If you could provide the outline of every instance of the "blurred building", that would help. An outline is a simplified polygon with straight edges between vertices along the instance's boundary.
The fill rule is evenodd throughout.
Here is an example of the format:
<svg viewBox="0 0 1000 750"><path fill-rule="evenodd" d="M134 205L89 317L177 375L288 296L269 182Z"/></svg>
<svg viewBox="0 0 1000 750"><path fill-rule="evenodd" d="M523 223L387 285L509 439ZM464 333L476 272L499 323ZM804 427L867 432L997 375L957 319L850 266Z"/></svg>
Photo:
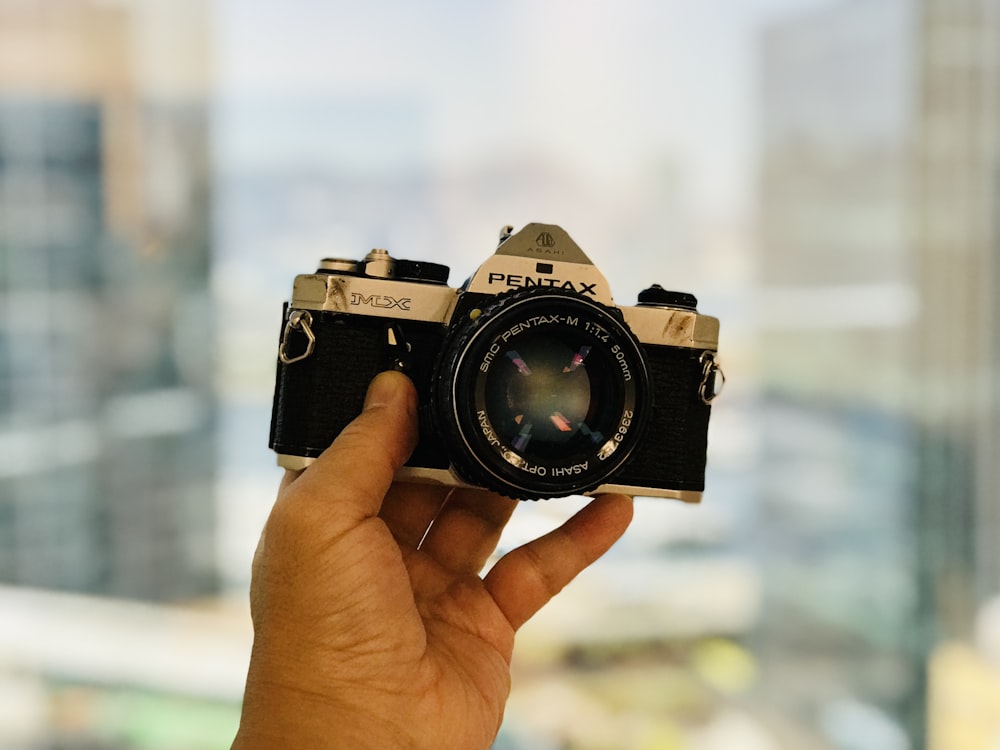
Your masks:
<svg viewBox="0 0 1000 750"><path fill-rule="evenodd" d="M926 660L940 636L969 637L978 604L1000 589L1000 510L997 505L1000 387L996 381L998 346L1000 159L1000 5L994 0L846 0L769 28L762 41L761 259L762 377L769 408L764 433L765 484L762 488L774 605L768 610L784 624L763 632L794 634L791 650L776 640L765 645L775 664L777 695L799 678L789 665L812 663L823 676L794 691L790 709L819 723L839 746L856 747L840 740L831 707L845 688L892 723L906 727L913 745L922 747L926 706ZM797 544L809 549L814 567L796 571L781 554ZM841 459L833 474L819 458L834 451Z"/></svg>
<svg viewBox="0 0 1000 750"><path fill-rule="evenodd" d="M919 431L914 498L920 543L918 558L922 653L943 639L969 643L975 634L978 617L1000 591L1000 377L1000 340L997 324L1000 319L1000 3L995 0L924 0L917 44L922 51L919 63L919 110L915 129L914 256L921 306L911 337L914 386L913 411ZM930 731L927 747L933 750L971 750L996 746L1000 733L994 723L990 739L977 702L964 703L953 690L955 673L945 655L939 654L930 670L927 690ZM994 666L990 711L996 707L996 674ZM967 681L964 689L974 690L975 682Z"/></svg>
<svg viewBox="0 0 1000 750"><path fill-rule="evenodd" d="M213 463L215 418L212 393L213 325L208 289L210 214L207 6L197 0L147 2L71 0L0 3L0 582L151 599L197 596L215 589Z"/></svg>
<svg viewBox="0 0 1000 750"><path fill-rule="evenodd" d="M922 527L929 530L921 550L931 611L942 635L964 638L971 636L978 607L1000 591L1000 386L996 375L1000 364L1000 172L1000 3L995 0L924 0L918 45L923 51L919 63L919 110L915 129L914 259L921 306L912 337L915 385L914 409L920 429L920 458L917 484Z"/></svg>
<svg viewBox="0 0 1000 750"><path fill-rule="evenodd" d="M913 0L852 0L802 14L764 32L761 66L760 303L767 334L762 340L765 381L788 395L808 399L831 398L893 408L901 406L900 365L906 348L900 332L911 320L914 308L910 228L908 219L915 99L915 4ZM857 361L867 362L864 371L855 367Z"/></svg>

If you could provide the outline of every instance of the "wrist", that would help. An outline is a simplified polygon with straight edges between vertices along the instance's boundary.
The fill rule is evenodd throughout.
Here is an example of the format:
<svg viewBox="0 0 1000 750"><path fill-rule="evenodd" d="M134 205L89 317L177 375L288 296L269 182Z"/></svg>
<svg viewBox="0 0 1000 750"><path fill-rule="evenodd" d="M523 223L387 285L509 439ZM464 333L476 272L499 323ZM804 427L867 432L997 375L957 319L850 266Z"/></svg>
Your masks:
<svg viewBox="0 0 1000 750"><path fill-rule="evenodd" d="M341 702L329 695L319 695L284 687L248 683L238 732L232 745L232 750L260 750L291 747L313 750L333 749L372 750L405 746L384 714L376 716L375 712Z"/></svg>

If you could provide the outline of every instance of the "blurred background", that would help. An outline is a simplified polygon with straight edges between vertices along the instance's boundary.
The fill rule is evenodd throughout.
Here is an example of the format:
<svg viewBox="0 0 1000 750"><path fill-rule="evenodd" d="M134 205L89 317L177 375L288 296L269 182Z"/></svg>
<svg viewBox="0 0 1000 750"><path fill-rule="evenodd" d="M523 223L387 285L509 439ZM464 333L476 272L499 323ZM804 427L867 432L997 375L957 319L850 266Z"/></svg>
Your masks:
<svg viewBox="0 0 1000 750"><path fill-rule="evenodd" d="M720 317L727 389L713 411L707 489L700 507L640 498L627 537L519 634L512 696L496 750L998 750L1000 734L1000 0L638 0L481 3L315 0L0 0L0 749L191 749L227 747L236 728L251 635L246 602L250 559L280 476L266 438L281 308L295 274L311 272L322 256L362 257L371 247L450 265L456 285L493 251L500 226L538 221L562 224L607 276L621 305L652 281L698 295L701 312ZM520 506L501 544L504 550L555 526L578 505L571 499Z"/></svg>

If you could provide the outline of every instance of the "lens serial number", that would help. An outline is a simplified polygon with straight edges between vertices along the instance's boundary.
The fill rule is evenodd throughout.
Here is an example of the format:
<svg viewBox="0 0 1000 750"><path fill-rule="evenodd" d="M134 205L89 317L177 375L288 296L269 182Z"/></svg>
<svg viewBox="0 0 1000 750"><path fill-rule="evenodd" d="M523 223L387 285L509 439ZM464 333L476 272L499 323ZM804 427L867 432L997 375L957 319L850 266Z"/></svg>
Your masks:
<svg viewBox="0 0 1000 750"><path fill-rule="evenodd" d="M613 438L615 442L622 442L632 423L634 412L630 410L624 410L617 432Z"/></svg>

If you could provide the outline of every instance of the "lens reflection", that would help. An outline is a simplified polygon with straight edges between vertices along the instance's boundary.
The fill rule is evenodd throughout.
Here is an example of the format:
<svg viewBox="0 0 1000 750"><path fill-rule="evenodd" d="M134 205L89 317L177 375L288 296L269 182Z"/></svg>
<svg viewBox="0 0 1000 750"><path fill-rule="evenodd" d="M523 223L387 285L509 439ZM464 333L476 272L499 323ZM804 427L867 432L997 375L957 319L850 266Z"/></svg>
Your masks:
<svg viewBox="0 0 1000 750"><path fill-rule="evenodd" d="M486 384L486 404L494 429L519 453L535 458L548 459L568 457L577 451L601 442L604 436L591 426L600 389L598 385L604 378L587 367L591 346L548 335L523 335L491 371Z"/></svg>

